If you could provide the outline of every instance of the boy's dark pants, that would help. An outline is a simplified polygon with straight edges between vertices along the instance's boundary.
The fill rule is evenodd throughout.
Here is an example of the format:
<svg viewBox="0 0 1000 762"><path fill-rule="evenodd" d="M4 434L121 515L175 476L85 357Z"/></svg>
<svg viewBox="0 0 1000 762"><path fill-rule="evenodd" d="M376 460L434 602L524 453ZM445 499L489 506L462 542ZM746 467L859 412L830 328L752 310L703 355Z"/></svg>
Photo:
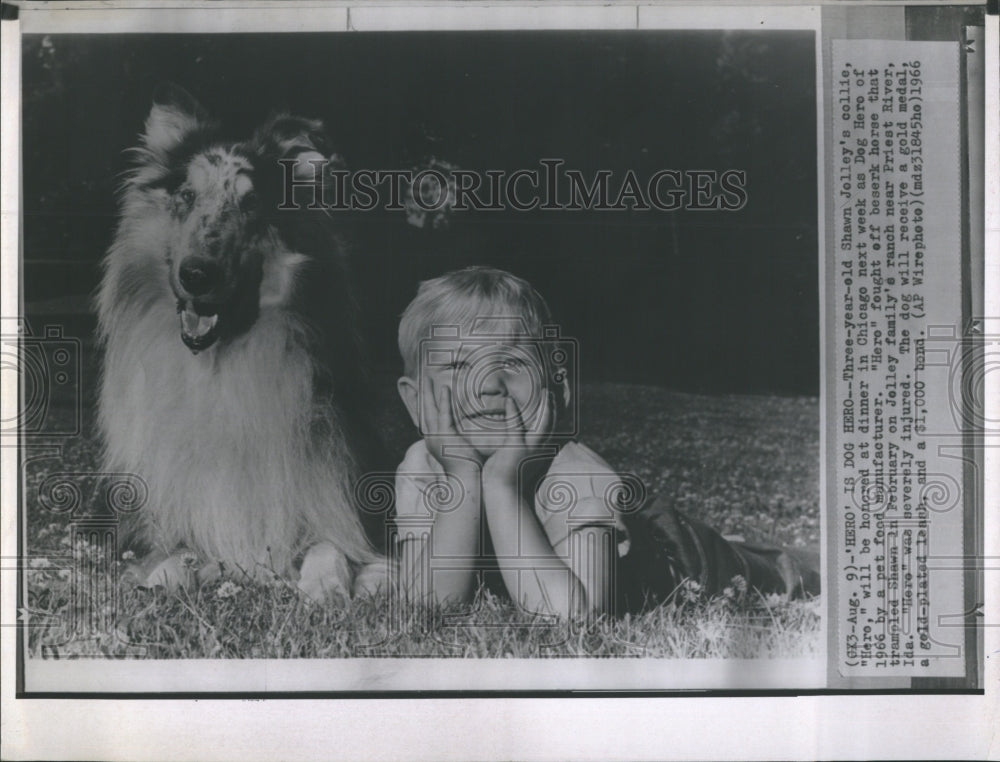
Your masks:
<svg viewBox="0 0 1000 762"><path fill-rule="evenodd" d="M625 520L630 536L630 550L619 563L619 609L634 611L667 600L685 578L696 581L707 596L716 595L732 584L733 577L741 575L749 587L764 594L775 593L792 598L818 594L820 590L819 552L804 548L786 548L729 541L703 523L671 508L663 497Z"/></svg>

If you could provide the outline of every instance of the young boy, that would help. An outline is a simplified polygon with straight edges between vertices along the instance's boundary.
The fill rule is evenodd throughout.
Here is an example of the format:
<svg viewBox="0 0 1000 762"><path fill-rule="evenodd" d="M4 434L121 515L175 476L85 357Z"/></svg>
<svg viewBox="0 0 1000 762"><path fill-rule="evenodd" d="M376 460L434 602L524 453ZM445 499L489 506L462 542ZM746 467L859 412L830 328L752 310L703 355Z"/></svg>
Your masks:
<svg viewBox="0 0 1000 762"><path fill-rule="evenodd" d="M818 576L805 571L804 559L778 549L754 548L729 543L709 528L661 504L634 513L621 499L629 487L600 456L573 438L571 374L572 345L554 332L546 303L527 282L501 270L477 267L454 272L423 283L402 317L398 335L405 373L398 381L399 394L423 437L409 448L395 476L401 584L410 600L471 601L482 573L497 567L509 596L527 611L573 617L636 611L666 599L684 579L694 579L708 594L719 592L737 574L762 592L793 594L818 591Z"/></svg>

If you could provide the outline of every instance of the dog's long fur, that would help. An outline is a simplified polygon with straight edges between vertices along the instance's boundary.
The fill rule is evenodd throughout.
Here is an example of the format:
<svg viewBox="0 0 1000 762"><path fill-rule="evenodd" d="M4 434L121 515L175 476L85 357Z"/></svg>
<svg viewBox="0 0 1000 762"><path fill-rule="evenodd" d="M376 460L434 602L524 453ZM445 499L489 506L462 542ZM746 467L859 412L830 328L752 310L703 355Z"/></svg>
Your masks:
<svg viewBox="0 0 1000 762"><path fill-rule="evenodd" d="M346 277L341 249L322 211L278 211L282 182L280 159L296 159L296 169L329 154L320 122L284 115L272 118L245 141L223 141L200 107L181 92L159 97L149 114L134 168L122 187L120 224L107 256L98 300L99 330L105 353L98 411L108 471L134 473L147 483L149 500L129 524L129 537L138 548L168 556L184 549L225 569L256 575L263 569L296 578L304 554L319 543L334 577L350 576L381 558L366 535L352 496L354 483L375 446L362 398L366 387L355 329L355 307ZM224 273L207 306L186 292L177 275L182 263L214 258ZM199 339L182 338L181 310L199 332L208 322L197 315L217 311L217 329L206 332L210 346L188 346Z"/></svg>

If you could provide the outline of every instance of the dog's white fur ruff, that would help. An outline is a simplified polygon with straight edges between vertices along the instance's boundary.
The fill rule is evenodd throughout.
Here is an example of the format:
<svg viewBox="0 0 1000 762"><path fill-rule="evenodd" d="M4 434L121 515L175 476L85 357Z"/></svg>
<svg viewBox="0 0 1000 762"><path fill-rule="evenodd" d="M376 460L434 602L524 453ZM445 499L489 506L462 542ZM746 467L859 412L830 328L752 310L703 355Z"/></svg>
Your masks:
<svg viewBox="0 0 1000 762"><path fill-rule="evenodd" d="M379 583L384 562L367 541L351 495L358 469L336 407L314 390L316 369L307 338L313 330L293 308L296 270L307 257L288 248L274 228L264 252L258 318L246 332L195 355L180 341L176 297L169 283L169 267L165 254L171 233L167 191L143 186L148 162L169 162L167 148L181 139L196 117L174 108L156 105L150 115L138 168L123 185L121 222L106 259L104 276L98 297L99 333L104 349L98 418L104 441L104 467L110 472L134 474L145 482L149 500L128 523L129 535L151 552L138 574L143 584L184 584L191 570L184 553L193 554L206 569L261 578L275 573L297 579L301 587L315 598L334 591L350 594L359 578L368 589Z"/></svg>

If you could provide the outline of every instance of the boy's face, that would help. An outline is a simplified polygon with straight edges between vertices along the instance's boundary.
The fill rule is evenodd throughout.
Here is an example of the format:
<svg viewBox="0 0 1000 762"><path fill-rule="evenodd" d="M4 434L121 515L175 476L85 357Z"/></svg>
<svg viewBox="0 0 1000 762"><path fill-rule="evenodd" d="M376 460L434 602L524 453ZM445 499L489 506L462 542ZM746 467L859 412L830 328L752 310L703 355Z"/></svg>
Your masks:
<svg viewBox="0 0 1000 762"><path fill-rule="evenodd" d="M451 418L456 434L486 459L497 450L507 431L537 431L547 396L553 389L536 341L520 336L491 337L487 339L436 339L423 343L417 379L400 379L400 391L413 417L425 405L424 425L419 417L414 418L423 435L435 434L436 420L427 421L426 410L436 410L442 386L450 390ZM551 410L549 431L556 414L555 398L547 400ZM416 399L411 398L415 389Z"/></svg>

